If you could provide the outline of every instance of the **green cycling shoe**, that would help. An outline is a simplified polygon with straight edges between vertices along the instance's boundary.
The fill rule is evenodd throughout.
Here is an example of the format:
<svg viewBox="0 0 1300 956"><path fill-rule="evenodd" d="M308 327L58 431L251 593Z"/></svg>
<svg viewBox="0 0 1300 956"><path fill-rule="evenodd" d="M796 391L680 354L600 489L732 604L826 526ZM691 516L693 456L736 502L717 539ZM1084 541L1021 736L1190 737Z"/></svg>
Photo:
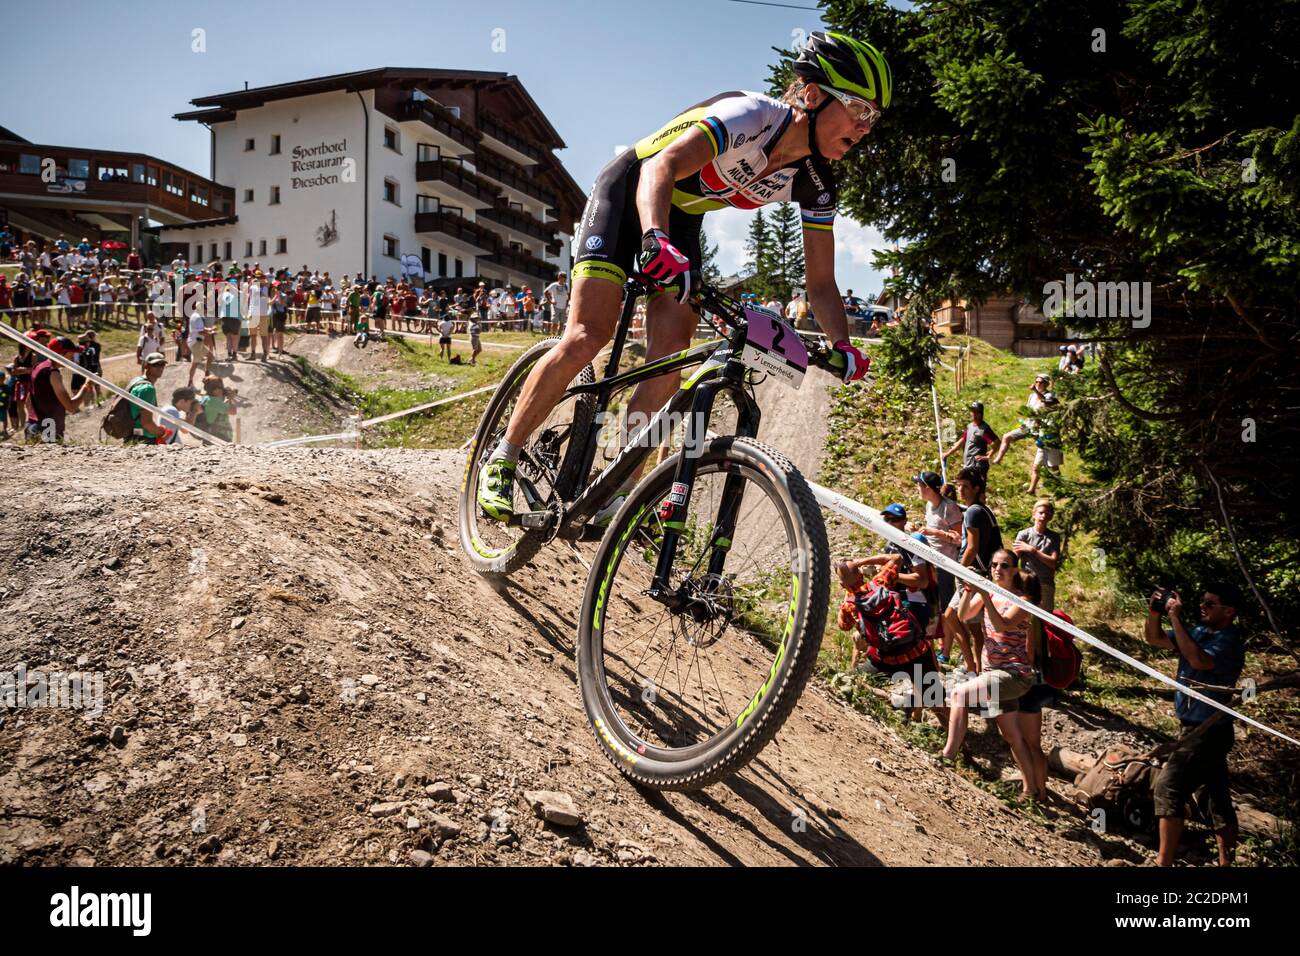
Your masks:
<svg viewBox="0 0 1300 956"><path fill-rule="evenodd" d="M503 458L491 459L482 466L479 475L477 498L481 511L486 518L505 523L513 516L513 482L516 464Z"/></svg>

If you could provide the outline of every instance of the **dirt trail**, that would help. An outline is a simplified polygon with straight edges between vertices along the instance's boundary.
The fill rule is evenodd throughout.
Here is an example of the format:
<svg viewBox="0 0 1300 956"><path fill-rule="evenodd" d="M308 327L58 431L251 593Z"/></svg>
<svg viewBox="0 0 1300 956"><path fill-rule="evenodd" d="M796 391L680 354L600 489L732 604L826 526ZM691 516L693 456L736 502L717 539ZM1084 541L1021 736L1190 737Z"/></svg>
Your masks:
<svg viewBox="0 0 1300 956"><path fill-rule="evenodd" d="M931 764L891 730L847 708L814 683L775 742L741 775L694 795L642 793L622 779L598 751L581 710L572 661L575 615L587 573L572 551L554 547L498 591L469 572L460 560L452 516L463 460L457 453L320 449L37 447L0 446L0 481L33 493L14 496L0 534L0 657L35 671L101 671L105 678L104 714L91 722L69 709L0 710L0 863L254 863L891 864L1089 864L1117 852L1093 838L1072 811L1053 811L1052 830L1013 813L990 794ZM531 789L564 792L576 801L584 823L572 828L540 823L523 794Z"/></svg>

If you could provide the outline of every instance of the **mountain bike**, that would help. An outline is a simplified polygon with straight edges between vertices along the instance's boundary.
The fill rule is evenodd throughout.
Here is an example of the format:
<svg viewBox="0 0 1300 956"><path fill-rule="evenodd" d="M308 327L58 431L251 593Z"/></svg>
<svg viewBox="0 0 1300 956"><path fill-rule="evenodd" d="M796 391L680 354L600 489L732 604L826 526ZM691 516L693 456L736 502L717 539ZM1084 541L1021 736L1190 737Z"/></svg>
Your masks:
<svg viewBox="0 0 1300 956"><path fill-rule="evenodd" d="M515 471L515 515L505 524L481 516L476 500L479 471L500 440L530 369L558 340L540 341L514 362L487 406L469 448L459 503L460 538L469 563L482 574L508 576L555 539L599 541L582 602L576 644L579 683L586 712L603 752L627 777L658 790L701 789L739 770L763 748L787 718L813 671L825 622L829 584L827 535L818 505L804 477L781 453L757 441L761 414L753 386L769 376L798 388L810 365L840 375L837 357L821 337L798 332L774 313L740 303L705 285L690 301L719 337L646 364L619 371L636 299L652 288L632 279L624 287L624 303L602 379L587 365L522 451ZM649 421L621 440L614 458L593 475L596 452L618 417L609 415L613 399L648 378L694 368L674 395ZM606 528L595 528L589 519L613 500L627 477L674 433L675 423L683 427L682 447L639 480ZM715 435L717 400L726 394L737 416L731 434Z"/></svg>

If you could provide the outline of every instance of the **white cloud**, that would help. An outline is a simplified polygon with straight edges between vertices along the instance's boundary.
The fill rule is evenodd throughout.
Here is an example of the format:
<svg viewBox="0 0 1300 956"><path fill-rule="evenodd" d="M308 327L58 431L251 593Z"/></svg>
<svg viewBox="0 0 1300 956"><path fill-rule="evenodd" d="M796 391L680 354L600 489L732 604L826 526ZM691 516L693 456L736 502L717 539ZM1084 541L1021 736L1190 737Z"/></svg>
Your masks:
<svg viewBox="0 0 1300 956"><path fill-rule="evenodd" d="M836 280L842 291L852 288L858 295L879 292L886 274L871 267L873 252L889 247L878 229L862 225L844 216L838 216L834 226L836 245ZM722 209L708 214L705 219L705 230L710 240L718 245L717 264L723 275L733 275L740 271L746 260L745 244L754 212L735 209Z"/></svg>

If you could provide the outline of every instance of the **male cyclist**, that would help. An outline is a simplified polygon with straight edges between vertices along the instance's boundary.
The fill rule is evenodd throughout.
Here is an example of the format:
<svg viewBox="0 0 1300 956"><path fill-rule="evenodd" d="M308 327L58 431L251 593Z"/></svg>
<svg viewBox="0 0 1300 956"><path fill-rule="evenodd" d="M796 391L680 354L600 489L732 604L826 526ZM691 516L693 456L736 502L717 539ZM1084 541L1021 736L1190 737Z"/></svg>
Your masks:
<svg viewBox="0 0 1300 956"><path fill-rule="evenodd" d="M794 201L801 205L808 299L843 366L846 383L864 376L869 360L849 343L848 322L835 279L832 225L836 209L836 180L829 163L842 159L872 127L890 102L892 77L883 55L871 45L837 33L814 33L793 66L796 77L780 101L758 93L726 92L688 109L614 159L600 173L578 229L570 316L560 342L537 362L525 382L503 438L479 473L478 502L486 517L506 522L513 514L513 477L521 448L550 413L571 382L613 336L629 267L659 286L647 309L647 362L687 348L697 318L688 304L692 275L699 276L701 265L700 234L703 213L728 206L750 209L774 202ZM681 384L676 373L645 381L632 393L627 412L647 420ZM608 523L636 477L592 522Z"/></svg>

